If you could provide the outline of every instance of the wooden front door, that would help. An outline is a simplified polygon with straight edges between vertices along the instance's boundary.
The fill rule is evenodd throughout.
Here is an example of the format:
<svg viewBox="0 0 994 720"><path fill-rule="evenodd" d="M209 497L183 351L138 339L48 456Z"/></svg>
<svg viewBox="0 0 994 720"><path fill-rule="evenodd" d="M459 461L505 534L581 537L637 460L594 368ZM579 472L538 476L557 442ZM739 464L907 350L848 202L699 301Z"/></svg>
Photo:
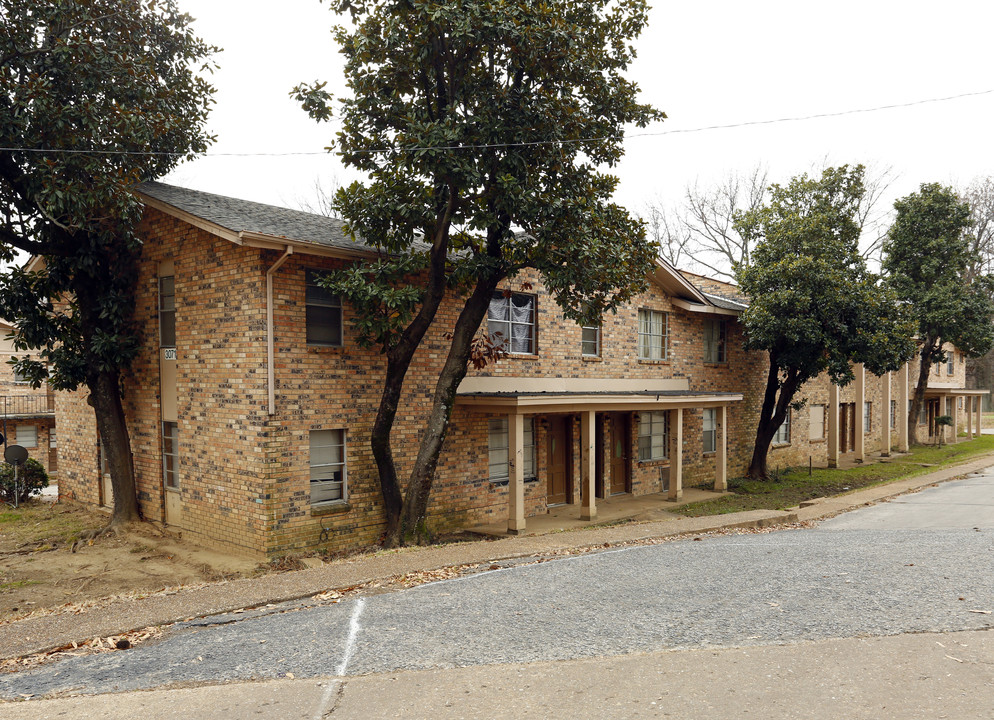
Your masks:
<svg viewBox="0 0 994 720"><path fill-rule="evenodd" d="M570 494L571 440L568 426L569 418L565 416L551 416L547 436L547 505L567 504Z"/></svg>
<svg viewBox="0 0 994 720"><path fill-rule="evenodd" d="M630 441L629 429L630 425L628 415L621 413L614 413L611 418L611 450L610 473L610 486L612 494L620 494L629 492L629 463Z"/></svg>

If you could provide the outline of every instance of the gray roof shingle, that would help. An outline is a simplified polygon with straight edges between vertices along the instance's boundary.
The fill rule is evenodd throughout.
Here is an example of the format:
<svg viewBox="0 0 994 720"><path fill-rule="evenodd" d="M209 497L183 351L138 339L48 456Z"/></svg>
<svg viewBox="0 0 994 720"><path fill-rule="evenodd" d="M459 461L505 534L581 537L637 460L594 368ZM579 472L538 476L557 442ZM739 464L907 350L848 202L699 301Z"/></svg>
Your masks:
<svg viewBox="0 0 994 720"><path fill-rule="evenodd" d="M354 251L371 250L368 246L351 238L343 232L343 221L320 215L173 186L158 182L145 182L135 189L140 193L236 233L247 231L335 248Z"/></svg>

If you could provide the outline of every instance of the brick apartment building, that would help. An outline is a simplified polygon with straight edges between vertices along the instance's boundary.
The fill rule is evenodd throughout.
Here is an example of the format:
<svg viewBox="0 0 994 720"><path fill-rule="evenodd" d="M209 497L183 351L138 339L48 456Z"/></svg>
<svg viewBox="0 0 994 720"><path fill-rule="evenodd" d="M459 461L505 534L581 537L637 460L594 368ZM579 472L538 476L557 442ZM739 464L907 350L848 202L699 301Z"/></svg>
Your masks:
<svg viewBox="0 0 994 720"><path fill-rule="evenodd" d="M378 480L368 441L382 386L383 360L375 351L358 347L351 327L352 309L312 282L321 272L374 254L371 249L343 234L340 220L159 184L139 187L146 210L140 230L143 250L136 308L143 348L125 380L125 402L144 517L180 530L198 542L241 553L269 555L293 549L350 547L375 542L384 528ZM463 380L439 464L428 518L435 530L498 521L517 531L552 504L577 504L582 518L595 518L597 499L617 493L680 495L686 485L724 488L728 474L742 475L750 458L766 368L765 355L743 351L739 315L746 306L734 287L675 270L659 261L646 292L593 328L567 321L534 275L516 278L492 301L486 330L508 339L511 355ZM839 391L820 378L804 389L809 403L785 424L770 455L771 464L834 463L842 456L907 444L901 433L911 379L903 373L868 379L859 371L856 383ZM110 504L109 480L101 473L99 444L91 411L78 392L55 399L60 437L60 494L93 504ZM394 450L402 477L409 469L457 308L454 299L436 321L410 371L395 428ZM974 391L963 391L963 359L957 353L933 385L922 423L933 429L940 399L974 430Z"/></svg>
<svg viewBox="0 0 994 720"><path fill-rule="evenodd" d="M9 337L13 331L13 324L0 318L0 431L5 437L5 446L16 444L27 448L30 457L41 463L50 475L58 470L56 445L57 441L55 427L55 407L53 391L44 386L36 390L15 372L9 361L26 353L16 351Z"/></svg>

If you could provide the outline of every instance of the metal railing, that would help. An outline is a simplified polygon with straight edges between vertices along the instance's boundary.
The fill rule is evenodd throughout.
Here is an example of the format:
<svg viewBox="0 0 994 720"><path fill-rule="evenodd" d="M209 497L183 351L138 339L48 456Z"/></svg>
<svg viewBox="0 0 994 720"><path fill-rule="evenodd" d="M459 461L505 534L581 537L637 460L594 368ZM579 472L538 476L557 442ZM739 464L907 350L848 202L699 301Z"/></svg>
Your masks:
<svg viewBox="0 0 994 720"><path fill-rule="evenodd" d="M50 395L26 395L24 396L0 396L0 416L7 417L21 417L54 414L54 397Z"/></svg>

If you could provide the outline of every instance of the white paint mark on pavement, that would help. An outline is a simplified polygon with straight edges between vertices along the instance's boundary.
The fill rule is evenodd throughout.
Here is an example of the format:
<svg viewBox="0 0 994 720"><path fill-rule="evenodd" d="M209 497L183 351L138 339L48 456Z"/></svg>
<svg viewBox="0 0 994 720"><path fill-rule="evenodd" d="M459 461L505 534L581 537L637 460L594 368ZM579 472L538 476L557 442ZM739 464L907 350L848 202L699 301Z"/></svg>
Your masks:
<svg viewBox="0 0 994 720"><path fill-rule="evenodd" d="M359 620L365 604L365 598L359 598L356 602L350 620L349 631L346 641L341 661L334 673L337 679L344 675L355 649L356 640L360 627ZM333 679L329 681L328 686L321 699L314 715L314 720L320 720L326 716L341 686L341 680Z"/></svg>

